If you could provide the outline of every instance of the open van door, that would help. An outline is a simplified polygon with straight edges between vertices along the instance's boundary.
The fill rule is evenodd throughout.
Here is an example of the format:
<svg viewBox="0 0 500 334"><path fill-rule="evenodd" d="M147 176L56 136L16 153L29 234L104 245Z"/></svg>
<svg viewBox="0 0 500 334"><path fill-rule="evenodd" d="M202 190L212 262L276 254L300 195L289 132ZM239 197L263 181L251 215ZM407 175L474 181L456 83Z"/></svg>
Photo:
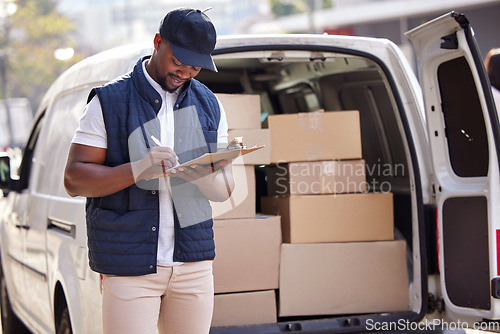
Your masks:
<svg viewBox="0 0 500 334"><path fill-rule="evenodd" d="M433 189L438 231L440 283L447 313L457 319L471 321L475 319L500 319L500 258L497 253L500 246L500 186L499 157L500 133L499 122L492 96L490 85L483 65L483 61L468 21L464 15L452 12L422 25L406 33L413 43L416 51L420 83L424 94L426 119L433 162Z"/></svg>

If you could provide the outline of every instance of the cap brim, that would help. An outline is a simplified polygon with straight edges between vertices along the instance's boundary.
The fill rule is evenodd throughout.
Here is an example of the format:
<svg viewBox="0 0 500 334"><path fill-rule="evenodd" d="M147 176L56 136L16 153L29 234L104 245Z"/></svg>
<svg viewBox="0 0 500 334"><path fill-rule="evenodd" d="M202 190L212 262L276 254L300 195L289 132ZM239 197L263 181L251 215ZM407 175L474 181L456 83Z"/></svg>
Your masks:
<svg viewBox="0 0 500 334"><path fill-rule="evenodd" d="M169 41L170 46L173 52L175 57L183 64L193 66L205 68L215 72L218 72L216 67L210 54L204 54L193 51L180 47Z"/></svg>

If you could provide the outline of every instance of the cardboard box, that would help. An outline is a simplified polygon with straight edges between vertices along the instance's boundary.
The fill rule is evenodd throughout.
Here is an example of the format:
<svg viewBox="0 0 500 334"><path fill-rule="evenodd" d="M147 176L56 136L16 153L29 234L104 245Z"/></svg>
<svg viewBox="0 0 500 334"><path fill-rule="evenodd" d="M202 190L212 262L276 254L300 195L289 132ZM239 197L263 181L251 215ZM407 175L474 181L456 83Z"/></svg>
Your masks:
<svg viewBox="0 0 500 334"><path fill-rule="evenodd" d="M273 289L278 288L279 265L281 238L280 216L255 216L250 219L236 219L214 220L214 229L216 248L216 256L213 263L214 283L215 293L250 291Z"/></svg>
<svg viewBox="0 0 500 334"><path fill-rule="evenodd" d="M229 130L230 129L257 129L261 128L261 111L260 96L253 94L215 94L221 103L225 111Z"/></svg>
<svg viewBox="0 0 500 334"><path fill-rule="evenodd" d="M285 164L279 164L267 166L267 187L269 195L323 194L344 193L361 193L366 192L367 186L366 179L365 164L365 160L355 160L308 162L297 162Z"/></svg>
<svg viewBox="0 0 500 334"><path fill-rule="evenodd" d="M214 297L214 311L212 321L212 327L227 326L238 326L264 324L277 322L277 311L275 290L269 290L267 291L262 291L216 295Z"/></svg>
<svg viewBox="0 0 500 334"><path fill-rule="evenodd" d="M339 111L337 112L321 112L272 115L268 116L268 124L271 134L271 163L352 159L362 159L359 111Z"/></svg>
<svg viewBox="0 0 500 334"><path fill-rule="evenodd" d="M229 199L223 202L210 202L212 209L212 214L213 218L218 219L245 218L250 218L255 216L256 210L256 195L255 172L254 166L252 165L245 166L237 163L232 165L233 176L235 183L235 187ZM238 161L241 157L235 160Z"/></svg>
<svg viewBox="0 0 500 334"><path fill-rule="evenodd" d="M234 129L228 131L228 142L230 142L236 137L243 137L243 142L246 147L259 146L264 145L265 147L261 149L251 153L243 156L241 160L243 164L254 165L267 165L271 163L270 152L271 152L270 145L270 133L269 129ZM236 164L240 162L236 160L232 164Z"/></svg>
<svg viewBox="0 0 500 334"><path fill-rule="evenodd" d="M380 242L313 244L283 244L281 254L279 305L279 316L286 316L349 314L360 313L402 311L409 309L409 288L406 258L406 245L404 241L386 241Z"/></svg>
<svg viewBox="0 0 500 334"><path fill-rule="evenodd" d="M310 195L300 195L265 197L261 199L261 209L262 213L281 215L282 219L282 234L283 242L290 243L352 242L359 241L393 240L394 236L393 202L392 193L366 193L360 194Z"/></svg>

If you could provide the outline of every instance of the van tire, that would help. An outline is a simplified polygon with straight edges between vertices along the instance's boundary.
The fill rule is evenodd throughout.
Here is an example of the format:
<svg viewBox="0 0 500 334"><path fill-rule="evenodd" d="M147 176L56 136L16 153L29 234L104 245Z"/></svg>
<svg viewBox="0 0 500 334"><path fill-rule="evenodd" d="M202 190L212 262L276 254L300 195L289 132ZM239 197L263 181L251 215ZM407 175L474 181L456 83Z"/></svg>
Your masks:
<svg viewBox="0 0 500 334"><path fill-rule="evenodd" d="M1 320L2 334L12 334L29 333L29 332L24 325L14 313L12 309L7 290L4 276L3 271L0 266L0 302Z"/></svg>
<svg viewBox="0 0 500 334"><path fill-rule="evenodd" d="M56 334L72 334L71 322L69 314L69 311L66 305L65 306L61 314L59 324L58 322L57 327Z"/></svg>

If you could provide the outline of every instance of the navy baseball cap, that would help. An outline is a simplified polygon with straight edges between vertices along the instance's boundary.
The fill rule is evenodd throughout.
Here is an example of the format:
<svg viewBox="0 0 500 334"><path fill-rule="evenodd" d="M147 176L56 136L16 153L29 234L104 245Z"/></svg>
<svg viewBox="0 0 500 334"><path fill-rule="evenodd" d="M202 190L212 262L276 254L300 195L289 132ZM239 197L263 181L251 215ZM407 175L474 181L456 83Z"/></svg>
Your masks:
<svg viewBox="0 0 500 334"><path fill-rule="evenodd" d="M217 72L217 70L211 55L215 47L216 41L216 31L214 26L208 16L202 11L198 9L186 8L179 8L168 12L160 24L159 31L161 37L169 41L170 45L175 57L184 64L192 66L202 67Z"/></svg>

